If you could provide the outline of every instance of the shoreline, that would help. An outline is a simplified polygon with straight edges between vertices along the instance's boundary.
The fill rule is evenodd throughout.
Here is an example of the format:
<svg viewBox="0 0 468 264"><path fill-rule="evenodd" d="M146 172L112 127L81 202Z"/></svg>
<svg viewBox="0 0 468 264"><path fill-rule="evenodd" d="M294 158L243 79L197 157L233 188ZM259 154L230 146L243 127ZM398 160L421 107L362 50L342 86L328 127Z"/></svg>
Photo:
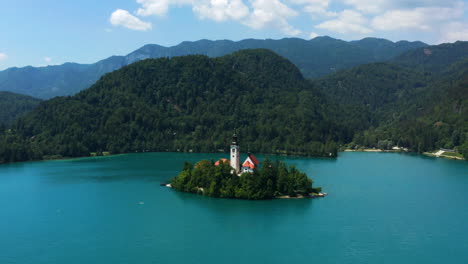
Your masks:
<svg viewBox="0 0 468 264"><path fill-rule="evenodd" d="M265 200L274 200L281 199L279 200L290 199L306 199L323 198L329 194L320 192L318 193L310 193L307 195L301 195L299 194L298 196L292 197L288 195L281 196L277 196L271 199L262 199ZM199 192L200 190L201 192L194 193L188 192L182 192L185 193L189 193L191 194L204 196L203 193L203 188L199 188ZM160 186L165 187L172 189L172 184L160 183ZM219 198L221 199L225 199L244 200L249 200L249 199L229 198ZM173 189L177 191L179 190Z"/></svg>
<svg viewBox="0 0 468 264"><path fill-rule="evenodd" d="M423 152L422 155L430 157L438 158L442 158L454 160L460 160L462 161L467 160L461 157L453 156L443 155L445 154L437 155L436 154L429 152Z"/></svg>
<svg viewBox="0 0 468 264"><path fill-rule="evenodd" d="M60 161L64 161L82 159L105 158L116 156L121 156L126 155L146 153L191 153L189 152L171 152L161 151L159 152L138 152L136 153L132 152L126 153L110 154L102 156L92 156L70 157L63 157L55 159L47 159L35 160L19 161L3 163L0 163L0 167L2 165L11 164L33 162ZM381 152L396 153L410 153L419 154L424 156L445 158L455 160L467 160L459 157L449 156L443 155L437 156L432 153L428 152L420 153L408 151L400 150L392 150L370 149L360 149L356 150L350 149L345 149L338 152L372 152L377 153ZM303 158L303 157L312 158L321 158L332 159L339 158L339 156L335 157L312 156L292 155L287 155L275 153L271 153L262 155L273 155L294 157L298 157ZM197 153L191 152L196 154L200 152L195 152ZM215 153L213 152L207 152L210 153Z"/></svg>
<svg viewBox="0 0 468 264"><path fill-rule="evenodd" d="M406 152L410 153L409 151L399 150L390 150L374 149L359 149L355 150L351 149L346 149L342 151L345 152Z"/></svg>

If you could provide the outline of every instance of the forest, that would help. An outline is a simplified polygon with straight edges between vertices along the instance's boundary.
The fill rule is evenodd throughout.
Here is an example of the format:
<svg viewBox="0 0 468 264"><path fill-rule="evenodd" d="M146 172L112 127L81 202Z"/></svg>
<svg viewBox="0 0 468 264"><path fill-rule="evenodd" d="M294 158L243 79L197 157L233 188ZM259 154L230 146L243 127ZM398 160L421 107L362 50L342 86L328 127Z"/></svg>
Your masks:
<svg viewBox="0 0 468 264"><path fill-rule="evenodd" d="M411 51L397 58L392 62L362 65L324 78L313 81L313 85L322 91L330 100L334 100L343 108L338 111L346 112L345 116L337 112L335 119L341 124L351 129L354 134L353 139L346 145L351 148L366 147L371 148L388 149L394 146L404 147L419 153L436 150L440 148L455 149L467 158L468 134L468 42L458 42L453 44L447 44ZM414 57L412 64L410 56Z"/></svg>
<svg viewBox="0 0 468 264"><path fill-rule="evenodd" d="M21 116L31 111L37 107L42 100L28 96L9 92L0 91L0 131L2 131L8 126L15 120Z"/></svg>
<svg viewBox="0 0 468 264"><path fill-rule="evenodd" d="M397 145L419 153L445 148L454 149L468 158L468 41L414 49L390 61L362 65L317 79L306 80L298 68L286 59L266 49L244 50L218 58L196 55L140 61L105 75L91 87L73 96L58 97L45 101L7 126L0 126L0 163L93 155L156 151L191 152L227 152L231 133L236 128L250 151L258 153L301 155L321 157L336 157L339 149L364 147L387 149Z"/></svg>
<svg viewBox="0 0 468 264"><path fill-rule="evenodd" d="M228 162L222 162L216 167L213 161L205 160L199 162L194 165L185 162L182 172L172 180L171 185L175 190L186 192L196 193L212 197L244 199L253 200L272 199L276 197L284 196L295 197L299 195L303 196L307 196L311 193L317 193L321 191L321 187L313 188L313 180L293 166L289 167L283 162L278 160L272 161L267 158L262 163L261 168L255 169L253 173L244 173L240 176L231 173L232 168Z"/></svg>
<svg viewBox="0 0 468 264"><path fill-rule="evenodd" d="M31 160L53 157L79 157L102 152L121 153L155 151L214 152L227 151L231 132L236 128L250 150L257 153L270 153L336 157L338 149L338 141L350 136L329 118L325 102L317 89L312 88L292 63L268 50L246 50L215 59L200 55L144 60L106 75L90 88L70 97L56 97L41 104L33 111L13 124L10 130L6 130L0 138L0 162Z"/></svg>

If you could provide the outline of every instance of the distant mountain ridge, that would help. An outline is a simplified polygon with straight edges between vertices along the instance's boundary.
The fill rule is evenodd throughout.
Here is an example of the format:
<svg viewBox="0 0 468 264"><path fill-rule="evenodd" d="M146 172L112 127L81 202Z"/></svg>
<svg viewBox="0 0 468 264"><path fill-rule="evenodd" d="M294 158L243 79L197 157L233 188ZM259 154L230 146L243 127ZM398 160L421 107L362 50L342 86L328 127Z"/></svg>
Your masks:
<svg viewBox="0 0 468 264"><path fill-rule="evenodd" d="M93 64L66 63L62 65L39 67L10 68L0 72L0 91L9 91L45 99L57 96L72 95L91 86L103 75L140 60L151 58L169 57L198 54L213 57L223 56L244 49L254 49L258 48L269 49L288 59L297 66L306 78L320 77L340 70L367 63L390 60L406 51L427 46L427 44L418 41L414 42L403 41L393 42L384 39L370 38L348 42L328 37L318 37L311 40L307 40L295 38L287 38L278 40L266 39L268 40L248 39L239 41L221 40L214 41L208 40L201 40L193 42L184 42L172 47L165 47L154 44L146 45L125 56L112 56Z"/></svg>

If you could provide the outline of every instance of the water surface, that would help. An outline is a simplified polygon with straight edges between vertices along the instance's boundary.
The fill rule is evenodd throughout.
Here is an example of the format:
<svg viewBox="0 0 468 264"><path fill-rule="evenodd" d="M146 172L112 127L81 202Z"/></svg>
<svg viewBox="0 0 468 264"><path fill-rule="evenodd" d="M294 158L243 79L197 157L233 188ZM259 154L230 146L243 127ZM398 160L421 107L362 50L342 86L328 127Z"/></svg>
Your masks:
<svg viewBox="0 0 468 264"><path fill-rule="evenodd" d="M184 161L194 162L203 158L215 159L225 156L217 154L147 153L75 160L19 163L0 166L0 263L12 264L113 263L298 263L309 262L332 263L468 263L468 162L429 158L417 155L386 153L342 153L338 159L283 158L287 163L298 167L314 179L316 186L322 186L329 195L325 199L250 201L217 199L176 192L168 188L159 187L159 183L170 179L180 171Z"/></svg>

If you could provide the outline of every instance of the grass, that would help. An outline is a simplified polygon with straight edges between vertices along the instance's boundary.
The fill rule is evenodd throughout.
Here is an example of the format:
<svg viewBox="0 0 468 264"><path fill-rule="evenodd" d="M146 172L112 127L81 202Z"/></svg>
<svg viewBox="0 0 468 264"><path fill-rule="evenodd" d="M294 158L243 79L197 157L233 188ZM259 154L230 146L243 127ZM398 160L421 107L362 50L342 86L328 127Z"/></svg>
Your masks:
<svg viewBox="0 0 468 264"><path fill-rule="evenodd" d="M445 152L442 154L443 156L456 157L463 158L463 157L462 155L458 153Z"/></svg>

